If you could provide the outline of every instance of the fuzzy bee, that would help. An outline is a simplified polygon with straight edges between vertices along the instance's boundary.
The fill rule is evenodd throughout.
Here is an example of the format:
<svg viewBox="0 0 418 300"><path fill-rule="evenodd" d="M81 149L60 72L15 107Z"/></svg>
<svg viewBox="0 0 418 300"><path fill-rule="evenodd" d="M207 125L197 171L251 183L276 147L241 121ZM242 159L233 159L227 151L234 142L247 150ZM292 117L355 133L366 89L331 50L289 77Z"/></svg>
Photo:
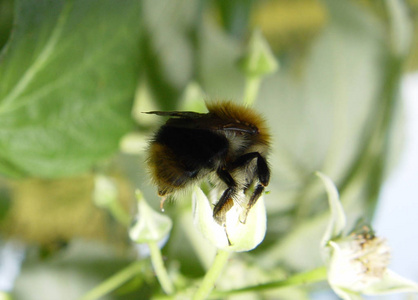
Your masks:
<svg viewBox="0 0 418 300"><path fill-rule="evenodd" d="M224 190L213 210L213 218L219 225L225 225L226 219L225 215L234 204L244 206L244 222L249 211L262 194L270 179L270 171L266 158L270 150L269 141L270 137L263 118L251 108L224 101L220 102L206 103L208 113L200 113L184 111L152 111L146 113L169 117L165 124L160 127L150 143L147 162L149 167L152 179L158 188L158 194L162 197L161 206L162 207L166 197L193 185L207 178Z"/></svg>

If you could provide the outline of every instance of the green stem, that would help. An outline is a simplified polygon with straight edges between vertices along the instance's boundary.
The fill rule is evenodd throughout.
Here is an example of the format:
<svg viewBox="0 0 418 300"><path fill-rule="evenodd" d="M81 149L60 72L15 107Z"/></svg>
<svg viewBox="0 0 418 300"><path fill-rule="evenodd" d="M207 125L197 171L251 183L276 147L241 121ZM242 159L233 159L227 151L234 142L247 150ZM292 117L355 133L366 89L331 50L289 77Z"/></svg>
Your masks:
<svg viewBox="0 0 418 300"><path fill-rule="evenodd" d="M124 269L120 271L97 286L84 295L80 300L93 300L98 299L109 293L120 286L127 281L142 271L142 263L138 261L133 263Z"/></svg>
<svg viewBox="0 0 418 300"><path fill-rule="evenodd" d="M113 202L109 204L108 209L112 216L120 223L127 227L131 224L131 216L129 215L118 201L113 201Z"/></svg>
<svg viewBox="0 0 418 300"><path fill-rule="evenodd" d="M258 77L251 76L253 77L248 76L246 80L245 88L244 93L244 104L247 106L252 106L255 101L256 100L260 85L261 81L261 77L256 76Z"/></svg>
<svg viewBox="0 0 418 300"><path fill-rule="evenodd" d="M291 287L302 285L323 281L327 279L327 271L326 267L319 267L321 268L314 269L310 271L294 275L284 280L271 282L266 283L252 286L248 286L243 288L225 291L214 291L210 296L210 298L223 298L230 295L236 295L242 293L250 292L263 291L288 287L293 286Z"/></svg>
<svg viewBox="0 0 418 300"><path fill-rule="evenodd" d="M218 250L212 265L206 274L200 286L194 295L192 299L195 300L201 300L206 299L213 289L216 281L220 275L229 257L229 252L222 250Z"/></svg>
<svg viewBox="0 0 418 300"><path fill-rule="evenodd" d="M174 287L169 277L166 269L164 265L163 260L160 249L157 244L156 242L150 242L148 243L147 243L150 249L151 258L152 264L158 280L160 283L163 290L166 294L170 295L174 293Z"/></svg>

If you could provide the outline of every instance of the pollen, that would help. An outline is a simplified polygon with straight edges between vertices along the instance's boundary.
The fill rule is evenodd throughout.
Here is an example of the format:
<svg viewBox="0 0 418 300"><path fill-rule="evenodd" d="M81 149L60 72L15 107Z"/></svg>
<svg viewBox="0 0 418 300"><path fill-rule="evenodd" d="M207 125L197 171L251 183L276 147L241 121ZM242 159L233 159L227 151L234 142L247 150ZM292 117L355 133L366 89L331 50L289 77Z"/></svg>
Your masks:
<svg viewBox="0 0 418 300"><path fill-rule="evenodd" d="M384 239L373 237L370 239L364 239L364 237L360 237L360 239L358 239L359 247L355 253L355 258L353 258L357 263L361 264L365 276L382 279L385 272L390 261L390 250L386 243Z"/></svg>

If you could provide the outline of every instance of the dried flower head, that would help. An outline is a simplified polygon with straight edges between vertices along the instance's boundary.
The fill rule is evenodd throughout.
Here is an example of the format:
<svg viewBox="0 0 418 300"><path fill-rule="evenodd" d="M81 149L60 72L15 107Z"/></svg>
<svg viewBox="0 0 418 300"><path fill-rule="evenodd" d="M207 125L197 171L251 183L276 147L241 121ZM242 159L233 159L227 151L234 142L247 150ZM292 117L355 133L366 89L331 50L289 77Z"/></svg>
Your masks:
<svg viewBox="0 0 418 300"><path fill-rule="evenodd" d="M321 242L322 252L328 268L328 281L331 287L338 296L345 300L353 300L362 299L361 294L370 295L377 295L402 292L418 292L418 285L414 282L402 277L388 269L390 258L390 250L385 240L376 236L369 226L364 226L356 229L347 235L347 225L346 216L336 188L330 178L318 172L317 174L324 183L328 196L328 200L331 212L330 220Z"/></svg>
<svg viewBox="0 0 418 300"><path fill-rule="evenodd" d="M332 256L329 269L329 279L331 285L347 288L359 292L366 289L383 278L390 262L390 249L387 244L386 240L375 236L367 226L362 233L353 233L339 241L330 241L329 244L332 248Z"/></svg>

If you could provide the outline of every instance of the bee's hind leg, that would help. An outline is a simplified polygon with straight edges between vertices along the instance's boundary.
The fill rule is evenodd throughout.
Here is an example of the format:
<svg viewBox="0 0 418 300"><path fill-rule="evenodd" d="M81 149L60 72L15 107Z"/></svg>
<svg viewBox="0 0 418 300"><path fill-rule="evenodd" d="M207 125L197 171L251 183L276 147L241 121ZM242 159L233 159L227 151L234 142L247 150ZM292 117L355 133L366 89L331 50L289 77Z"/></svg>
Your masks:
<svg viewBox="0 0 418 300"><path fill-rule="evenodd" d="M248 203L243 216L241 220L240 218L241 223L245 224L250 210L260 197L264 191L265 187L263 185L259 184L257 184L251 197Z"/></svg>
<svg viewBox="0 0 418 300"><path fill-rule="evenodd" d="M226 220L226 213L231 209L234 204L233 199L232 201L232 196L235 192L235 188L231 187L227 189L226 189L219 200L215 206L213 210L213 217L216 222L220 225L224 226L225 228Z"/></svg>
<svg viewBox="0 0 418 300"><path fill-rule="evenodd" d="M217 170L217 174L219 177L228 187L223 193L219 200L215 206L213 212L213 217L218 224L225 227L226 217L226 213L231 209L234 204L233 199L237 193L236 186L237 186L235 181L232 177L230 173L226 170L222 168Z"/></svg>

